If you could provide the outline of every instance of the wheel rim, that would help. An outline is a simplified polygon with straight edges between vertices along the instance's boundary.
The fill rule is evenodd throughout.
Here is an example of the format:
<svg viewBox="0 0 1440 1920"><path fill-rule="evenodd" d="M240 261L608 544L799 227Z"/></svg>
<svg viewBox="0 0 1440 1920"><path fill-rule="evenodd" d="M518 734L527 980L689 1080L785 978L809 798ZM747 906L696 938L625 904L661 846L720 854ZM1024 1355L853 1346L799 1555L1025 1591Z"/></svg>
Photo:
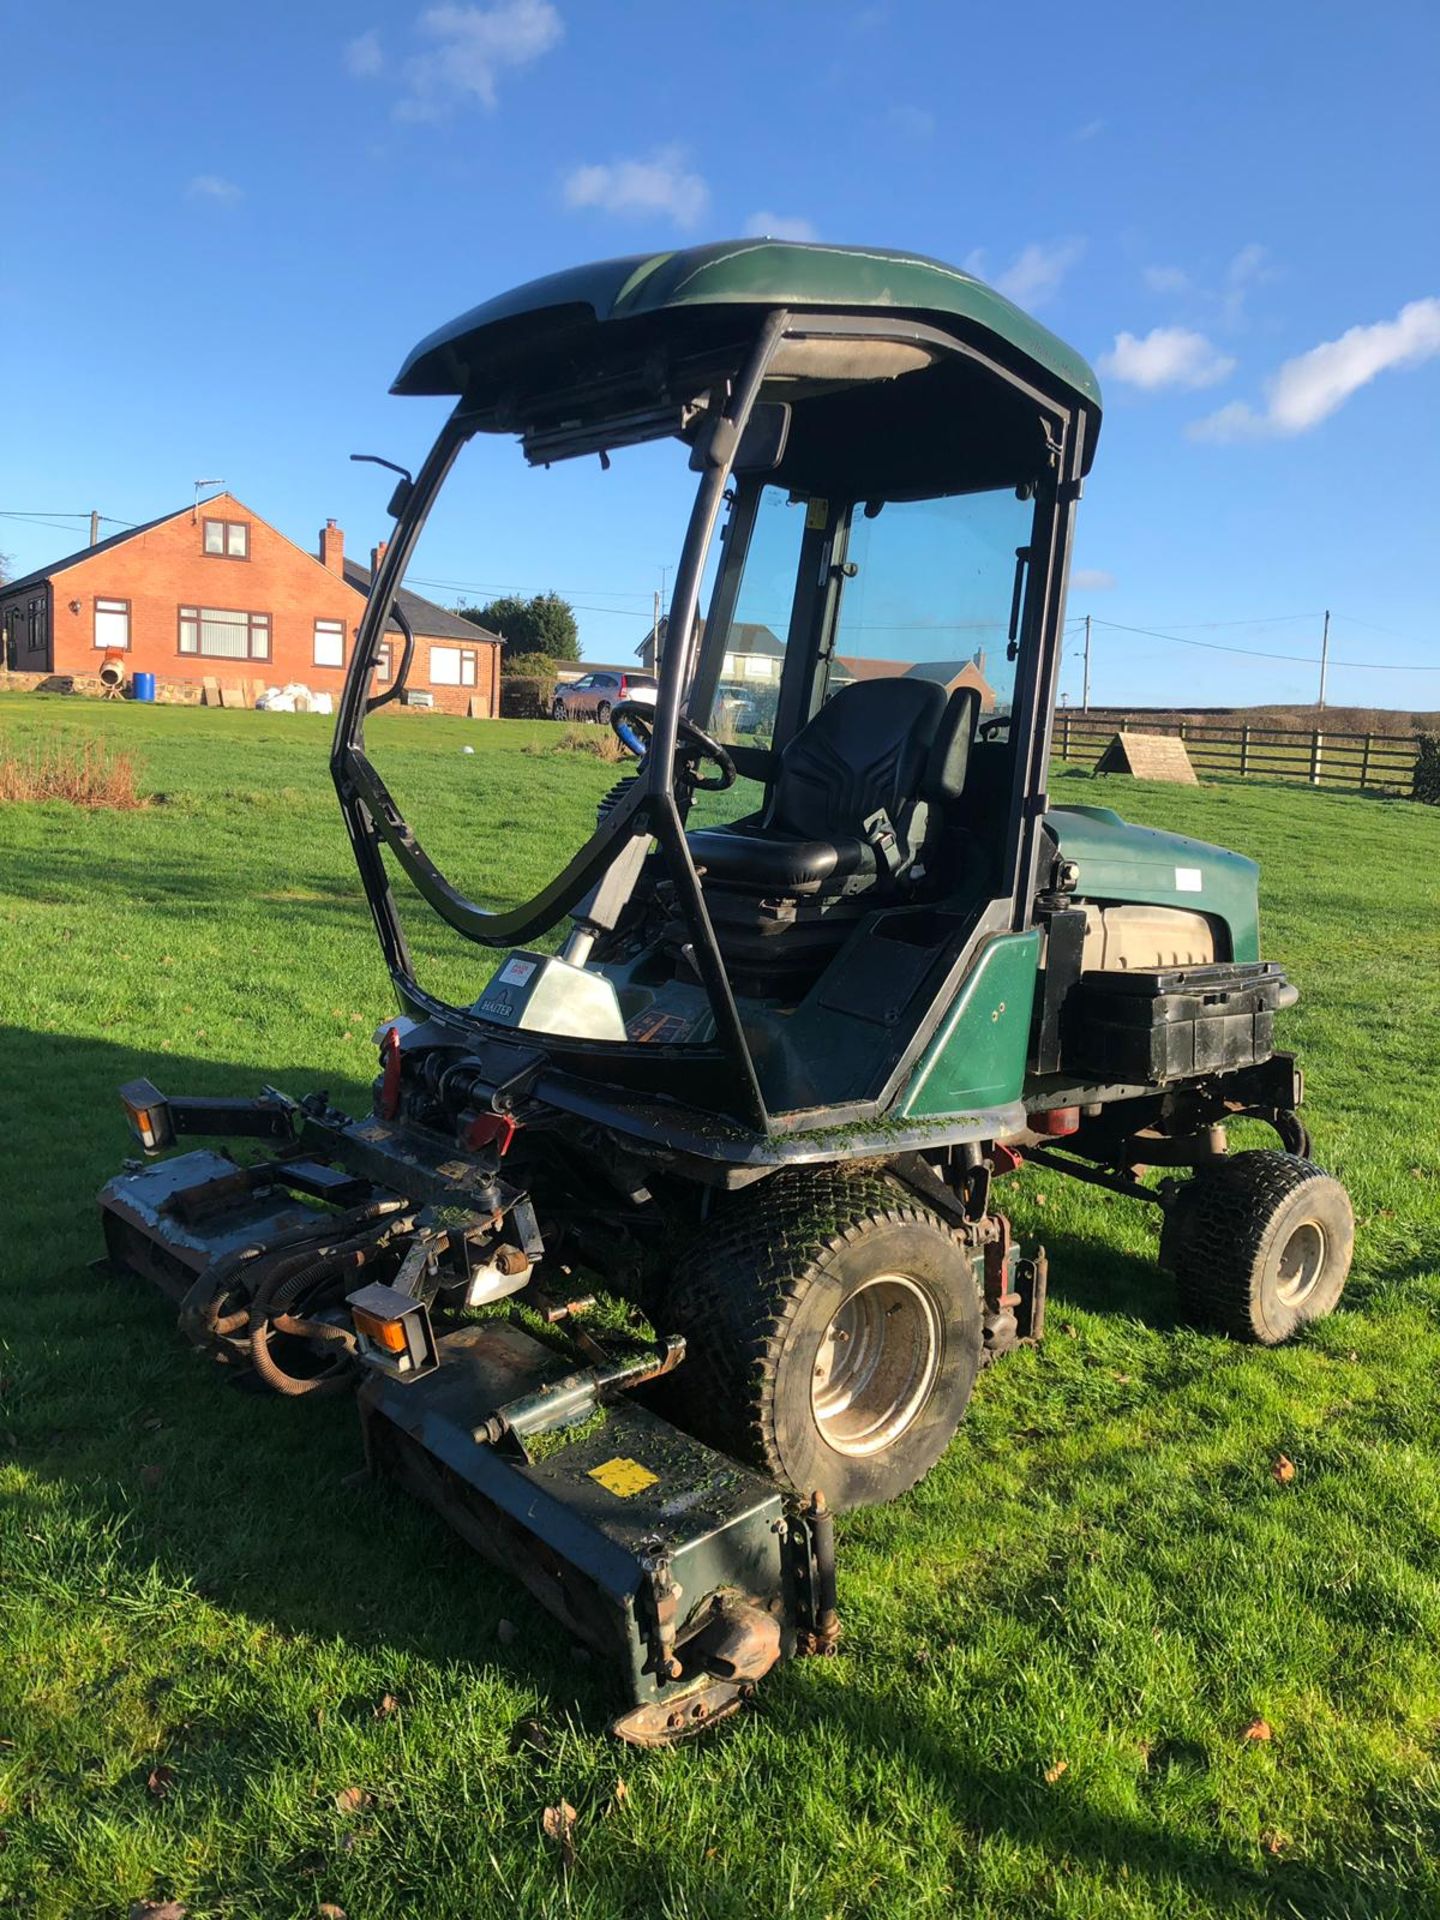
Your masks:
<svg viewBox="0 0 1440 1920"><path fill-rule="evenodd" d="M610 704L602 701L597 708L597 719L600 724L605 724L609 721L611 710Z"/></svg>
<svg viewBox="0 0 1440 1920"><path fill-rule="evenodd" d="M849 1298L833 1317L821 1340L811 1380L812 1415L823 1438L837 1452L854 1457L872 1454L892 1445L915 1421L928 1399L939 1370L941 1355L940 1315L927 1292L906 1275L886 1274L874 1277Z"/></svg>
<svg viewBox="0 0 1440 1920"><path fill-rule="evenodd" d="M1280 1299L1288 1306L1298 1306L1313 1292L1325 1267L1328 1245L1325 1229L1316 1220L1307 1220L1295 1227L1287 1238L1279 1259L1277 1290Z"/></svg>
<svg viewBox="0 0 1440 1920"><path fill-rule="evenodd" d="M563 721L566 716L566 709L563 702L557 700L553 703L552 710L552 717L557 721Z"/></svg>

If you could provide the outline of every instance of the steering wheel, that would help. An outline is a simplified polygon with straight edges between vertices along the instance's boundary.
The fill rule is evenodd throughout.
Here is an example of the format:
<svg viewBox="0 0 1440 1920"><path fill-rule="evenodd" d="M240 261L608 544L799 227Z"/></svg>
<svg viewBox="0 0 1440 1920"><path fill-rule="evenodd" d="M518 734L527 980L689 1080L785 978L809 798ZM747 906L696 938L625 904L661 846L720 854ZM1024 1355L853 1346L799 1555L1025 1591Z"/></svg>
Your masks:
<svg viewBox="0 0 1440 1920"><path fill-rule="evenodd" d="M682 715L677 722L676 755L692 788L698 791L714 792L725 791L734 785L737 775L733 759L722 745ZM621 701L612 707L609 717L611 727L620 742L640 759L645 759L653 738L654 709L644 702ZM718 771L713 778L699 778L692 769L705 759L713 762Z"/></svg>
<svg viewBox="0 0 1440 1920"><path fill-rule="evenodd" d="M1012 722L1012 716L1008 714L995 716L982 722L977 729L978 737L982 740L988 740L1001 728L1009 730Z"/></svg>

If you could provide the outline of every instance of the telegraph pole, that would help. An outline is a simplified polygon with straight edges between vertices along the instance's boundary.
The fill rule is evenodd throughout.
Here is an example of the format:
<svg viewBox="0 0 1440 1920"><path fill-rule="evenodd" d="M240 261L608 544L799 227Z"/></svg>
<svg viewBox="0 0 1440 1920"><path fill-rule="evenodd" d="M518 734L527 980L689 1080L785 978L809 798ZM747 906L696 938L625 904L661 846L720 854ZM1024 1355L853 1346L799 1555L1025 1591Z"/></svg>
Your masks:
<svg viewBox="0 0 1440 1920"><path fill-rule="evenodd" d="M1084 618L1084 649L1082 710L1088 714L1090 703L1091 618L1088 613Z"/></svg>
<svg viewBox="0 0 1440 1920"><path fill-rule="evenodd" d="M90 546L93 547L98 544L100 536L100 516L96 510L90 510Z"/></svg>
<svg viewBox="0 0 1440 1920"><path fill-rule="evenodd" d="M1320 667L1318 709L1323 710L1325 706L1328 663L1328 640L1330 620L1330 613L1327 608L1324 613Z"/></svg>

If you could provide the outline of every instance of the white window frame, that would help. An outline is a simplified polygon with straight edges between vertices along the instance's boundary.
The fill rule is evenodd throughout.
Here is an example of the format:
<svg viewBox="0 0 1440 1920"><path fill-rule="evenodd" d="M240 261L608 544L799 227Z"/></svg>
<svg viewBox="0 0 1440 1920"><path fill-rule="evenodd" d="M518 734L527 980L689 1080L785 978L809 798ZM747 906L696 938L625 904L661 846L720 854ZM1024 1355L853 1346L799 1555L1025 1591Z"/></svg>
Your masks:
<svg viewBox="0 0 1440 1920"><path fill-rule="evenodd" d="M94 605L94 630L93 645L95 649L130 651L130 637L131 603L127 600L97 596ZM113 633L102 635L102 622L119 623L118 637Z"/></svg>
<svg viewBox="0 0 1440 1920"><path fill-rule="evenodd" d="M343 669L345 665L346 645L346 628L343 620L317 618L313 625L312 653L314 665L321 668ZM322 656L322 639L334 647L339 657L331 658Z"/></svg>
<svg viewBox="0 0 1440 1920"><path fill-rule="evenodd" d="M476 649L446 644L432 644L429 657L429 678L432 686L473 688L477 685ZM445 671L440 671L440 664L443 660Z"/></svg>

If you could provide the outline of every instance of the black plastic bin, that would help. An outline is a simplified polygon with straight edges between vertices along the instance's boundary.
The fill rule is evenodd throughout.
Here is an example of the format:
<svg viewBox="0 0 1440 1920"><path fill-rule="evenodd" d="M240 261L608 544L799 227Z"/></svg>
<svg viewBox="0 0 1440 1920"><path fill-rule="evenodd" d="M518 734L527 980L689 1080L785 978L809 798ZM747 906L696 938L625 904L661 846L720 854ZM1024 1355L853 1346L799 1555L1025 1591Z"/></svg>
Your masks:
<svg viewBox="0 0 1440 1920"><path fill-rule="evenodd" d="M1257 1063L1273 1054L1273 1014L1299 997L1276 963L1229 963L1128 973L1087 972L1066 998L1062 1028L1063 1069L1114 1084L1156 1084Z"/></svg>

